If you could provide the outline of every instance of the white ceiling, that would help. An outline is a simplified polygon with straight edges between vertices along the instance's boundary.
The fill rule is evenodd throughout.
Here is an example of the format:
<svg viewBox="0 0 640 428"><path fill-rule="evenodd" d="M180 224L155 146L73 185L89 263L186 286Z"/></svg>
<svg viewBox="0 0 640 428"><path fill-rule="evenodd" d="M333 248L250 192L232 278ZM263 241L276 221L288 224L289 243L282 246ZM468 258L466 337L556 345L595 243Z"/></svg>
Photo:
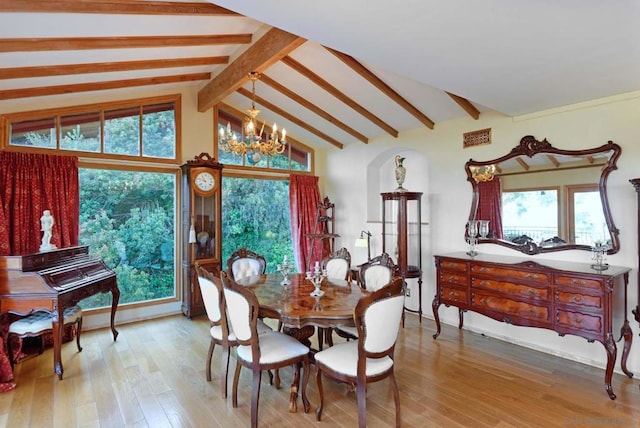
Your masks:
<svg viewBox="0 0 640 428"><path fill-rule="evenodd" d="M208 1L246 16L105 14L83 13L0 12L0 39L121 36L125 37L232 34L252 33L252 44L273 25L309 40L289 55L400 132L426 126L323 48L327 46L354 57L435 123L470 116L443 91L467 98L481 113L490 110L513 116L628 92L640 90L640 2L633 0L606 2L599 0L487 0L467 1L405 0L393 2L375 0L271 1L216 0ZM0 95L4 90L206 72L214 79L228 64L40 77L2 79L4 68L229 55L231 62L251 45L230 44L201 46L49 51L0 51ZM282 62L276 62L263 73L371 139L386 132ZM255 85L258 95L347 146L362 142L260 81ZM286 127L289 136L316 147L335 148L327 141L258 105L263 120ZM241 110L248 108L251 101L236 92L223 101ZM208 81L166 85L166 87L190 85L201 89ZM17 106L35 102L32 98L11 100ZM55 96L68 100L83 95L72 93ZM130 88L109 90L129 97Z"/></svg>

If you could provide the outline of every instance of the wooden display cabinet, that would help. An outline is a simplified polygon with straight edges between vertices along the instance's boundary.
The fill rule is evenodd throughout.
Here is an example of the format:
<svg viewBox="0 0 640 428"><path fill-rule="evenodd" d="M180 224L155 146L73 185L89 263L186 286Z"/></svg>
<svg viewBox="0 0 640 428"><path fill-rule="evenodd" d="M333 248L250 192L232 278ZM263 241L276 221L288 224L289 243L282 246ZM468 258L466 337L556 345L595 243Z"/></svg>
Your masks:
<svg viewBox="0 0 640 428"><path fill-rule="evenodd" d="M222 205L221 171L224 166L206 153L202 153L193 159L182 165L181 226L182 264L181 269L182 311L184 315L190 318L203 314L205 310L200 290L198 286L194 264L197 262L213 272L221 268L221 209Z"/></svg>
<svg viewBox="0 0 640 428"><path fill-rule="evenodd" d="M421 236L421 204L422 192L397 191L393 192L381 193L382 199L382 250L395 260L398 272L404 279L411 278L418 278L418 310L409 309L405 307L406 312L418 313L420 324L422 320L422 259Z"/></svg>

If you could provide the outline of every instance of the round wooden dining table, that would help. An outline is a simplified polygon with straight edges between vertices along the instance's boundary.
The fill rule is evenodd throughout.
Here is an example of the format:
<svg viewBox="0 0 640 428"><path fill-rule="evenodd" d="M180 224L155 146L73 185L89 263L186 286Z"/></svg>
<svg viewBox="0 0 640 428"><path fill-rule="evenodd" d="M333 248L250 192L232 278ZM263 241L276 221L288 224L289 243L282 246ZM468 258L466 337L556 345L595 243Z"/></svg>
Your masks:
<svg viewBox="0 0 640 428"><path fill-rule="evenodd" d="M353 311L360 298L369 294L367 291L344 280L326 278L322 281L320 289L325 293L321 297L311 297L314 287L303 272L289 275L290 285L281 285L283 278L281 274L266 274L238 279L237 283L250 288L254 291L260 306L259 315L268 318L279 319L285 326L297 328L313 326L326 328L340 326L354 326Z"/></svg>

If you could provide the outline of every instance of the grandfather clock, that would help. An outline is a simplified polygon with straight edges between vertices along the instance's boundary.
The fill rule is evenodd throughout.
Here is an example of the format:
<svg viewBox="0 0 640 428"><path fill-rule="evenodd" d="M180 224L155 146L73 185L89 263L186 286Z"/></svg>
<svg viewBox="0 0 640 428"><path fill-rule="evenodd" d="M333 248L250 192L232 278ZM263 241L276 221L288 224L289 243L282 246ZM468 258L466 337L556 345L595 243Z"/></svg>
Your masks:
<svg viewBox="0 0 640 428"><path fill-rule="evenodd" d="M638 240L639 262L639 268L640 266L640 178L639 178L629 180L634 187L637 193L637 213L636 213L638 224L638 228L637 232ZM631 311L634 315L636 321L640 324L640 271L639 269L638 278L638 286L637 303L635 309Z"/></svg>
<svg viewBox="0 0 640 428"><path fill-rule="evenodd" d="M193 159L182 165L181 225L182 263L181 281L182 297L182 313L189 318L203 314L205 310L200 290L198 286L194 265L195 261L214 272L220 271L221 263L221 182L223 165L219 163L207 153L202 153Z"/></svg>
<svg viewBox="0 0 640 428"><path fill-rule="evenodd" d="M421 202L422 192L396 191L395 192L381 193L382 199L382 219L383 223L382 232L382 249L396 261L398 272L404 279L411 278L418 278L418 310L409 309L405 307L406 311L418 314L420 324L422 319L422 272L421 241Z"/></svg>

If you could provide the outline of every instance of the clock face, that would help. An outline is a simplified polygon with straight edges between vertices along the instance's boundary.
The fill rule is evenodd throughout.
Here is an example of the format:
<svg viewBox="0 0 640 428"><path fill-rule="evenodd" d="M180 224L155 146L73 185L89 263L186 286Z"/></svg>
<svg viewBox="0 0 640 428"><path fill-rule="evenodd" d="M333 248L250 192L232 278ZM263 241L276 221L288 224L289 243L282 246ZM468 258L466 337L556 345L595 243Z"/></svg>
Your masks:
<svg viewBox="0 0 640 428"><path fill-rule="evenodd" d="M201 191L206 192L210 191L214 188L215 184L215 179L213 175L209 172L204 171L199 173L195 176L194 183L197 189Z"/></svg>

